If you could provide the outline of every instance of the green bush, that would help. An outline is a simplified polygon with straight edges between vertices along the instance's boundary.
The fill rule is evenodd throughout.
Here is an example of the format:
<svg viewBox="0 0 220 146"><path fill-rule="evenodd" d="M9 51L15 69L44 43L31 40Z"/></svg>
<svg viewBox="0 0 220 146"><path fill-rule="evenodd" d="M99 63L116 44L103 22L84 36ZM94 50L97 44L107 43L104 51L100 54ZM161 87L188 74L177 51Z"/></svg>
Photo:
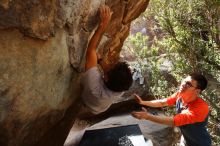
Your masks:
<svg viewBox="0 0 220 146"><path fill-rule="evenodd" d="M159 0L151 0L148 9L140 16L141 18L136 20L133 25L138 24L138 21L146 21L152 24L147 26L146 27L148 35L140 33L131 34L125 42L124 46L130 48L135 56L137 57L139 63L142 64L142 70L147 70L150 74L150 79L146 83L156 98L163 98L172 94L176 89L177 85L172 84L169 79L165 78L161 70L161 66L165 60L169 60L171 63L171 69L166 71L173 76L178 82L187 74L194 71L201 72L207 76L211 82L208 89L204 92L202 96L209 104L211 113L208 127L213 141L213 145L220 145L220 137L219 133L220 129L220 117L219 119L220 111L220 90L218 89L220 84L220 43L220 0L184 0L180 1L174 0L167 0L163 1ZM143 59L147 60L147 64L143 65ZM153 34L153 36L149 37L149 33ZM151 45L148 45L150 41ZM216 86L212 85L216 83Z"/></svg>

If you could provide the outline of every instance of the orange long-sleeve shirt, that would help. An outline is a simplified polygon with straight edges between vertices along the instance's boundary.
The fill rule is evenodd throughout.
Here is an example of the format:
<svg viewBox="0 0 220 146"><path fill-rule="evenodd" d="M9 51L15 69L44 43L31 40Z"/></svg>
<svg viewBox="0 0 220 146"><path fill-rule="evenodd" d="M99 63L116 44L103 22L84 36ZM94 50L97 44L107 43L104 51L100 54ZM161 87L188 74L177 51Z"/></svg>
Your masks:
<svg viewBox="0 0 220 146"><path fill-rule="evenodd" d="M175 115L174 118L174 125L176 126L180 126L188 124L192 124L198 122L203 122L207 116L209 112L209 108L207 103L202 99L198 97L197 99L192 102L186 104L187 108L182 110L181 113ZM170 105L175 105L178 98L178 96L176 95L168 98L167 99L167 104Z"/></svg>

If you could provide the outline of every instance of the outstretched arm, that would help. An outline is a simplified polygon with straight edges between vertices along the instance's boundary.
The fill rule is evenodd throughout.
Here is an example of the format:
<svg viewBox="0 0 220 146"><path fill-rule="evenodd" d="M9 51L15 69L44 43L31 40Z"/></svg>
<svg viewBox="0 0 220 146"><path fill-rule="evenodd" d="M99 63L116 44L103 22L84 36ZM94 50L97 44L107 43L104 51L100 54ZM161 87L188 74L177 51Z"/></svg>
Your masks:
<svg viewBox="0 0 220 146"><path fill-rule="evenodd" d="M170 126L174 126L174 119L173 117L163 116L159 116L153 115L147 112L147 110L143 108L143 110L138 112L133 112L131 113L133 117L134 117L138 119L142 119L149 120L153 122L155 122L161 124L167 125Z"/></svg>
<svg viewBox="0 0 220 146"><path fill-rule="evenodd" d="M161 99L149 101L143 101L140 96L139 96L136 94L134 94L135 98L136 101L141 105L152 107L161 107L168 106L167 101L166 103L166 99Z"/></svg>
<svg viewBox="0 0 220 146"><path fill-rule="evenodd" d="M91 39L88 45L87 51L86 53L86 57L85 70L87 70L97 65L97 58L96 49L100 41L102 36L106 29L110 21L112 13L110 9L107 5L102 5L99 10L100 12L100 17L101 21L97 29Z"/></svg>

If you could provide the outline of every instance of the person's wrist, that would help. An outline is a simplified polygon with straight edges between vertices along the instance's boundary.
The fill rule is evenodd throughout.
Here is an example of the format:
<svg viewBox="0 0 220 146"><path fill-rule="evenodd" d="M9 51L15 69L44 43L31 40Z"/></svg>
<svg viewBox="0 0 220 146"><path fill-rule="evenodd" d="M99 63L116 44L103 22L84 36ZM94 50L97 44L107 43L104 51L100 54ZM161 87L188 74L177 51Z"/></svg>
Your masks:
<svg viewBox="0 0 220 146"><path fill-rule="evenodd" d="M142 101L138 102L142 105L144 105L144 101Z"/></svg>
<svg viewBox="0 0 220 146"><path fill-rule="evenodd" d="M105 30L107 27L107 25L103 23L102 23L98 26L103 30Z"/></svg>
<svg viewBox="0 0 220 146"><path fill-rule="evenodd" d="M150 117L150 114L146 112L145 114L145 118L147 121Z"/></svg>
<svg viewBox="0 0 220 146"><path fill-rule="evenodd" d="M98 30L104 32L106 30L106 26L104 24L100 24L98 28Z"/></svg>

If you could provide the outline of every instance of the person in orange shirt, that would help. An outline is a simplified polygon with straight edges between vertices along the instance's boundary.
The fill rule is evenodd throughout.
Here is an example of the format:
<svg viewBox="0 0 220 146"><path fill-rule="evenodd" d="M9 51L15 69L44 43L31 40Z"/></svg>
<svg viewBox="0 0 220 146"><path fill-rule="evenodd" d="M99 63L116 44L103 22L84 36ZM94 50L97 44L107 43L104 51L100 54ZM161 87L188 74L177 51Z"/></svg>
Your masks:
<svg viewBox="0 0 220 146"><path fill-rule="evenodd" d="M206 128L209 113L209 109L208 105L204 100L199 97L199 95L207 86L207 79L202 75L197 73L193 73L188 76L182 81L178 91L168 98L156 100L148 101L143 101L139 96L135 94L136 101L141 105L152 107L158 107L171 106L176 105L176 115L172 117L173 116L163 116L165 117L158 116L148 113L144 107L142 111L135 111L131 113L135 118L149 120L154 122L171 126L175 126L179 127L182 134L180 145L183 146L211 146L211 139Z"/></svg>

